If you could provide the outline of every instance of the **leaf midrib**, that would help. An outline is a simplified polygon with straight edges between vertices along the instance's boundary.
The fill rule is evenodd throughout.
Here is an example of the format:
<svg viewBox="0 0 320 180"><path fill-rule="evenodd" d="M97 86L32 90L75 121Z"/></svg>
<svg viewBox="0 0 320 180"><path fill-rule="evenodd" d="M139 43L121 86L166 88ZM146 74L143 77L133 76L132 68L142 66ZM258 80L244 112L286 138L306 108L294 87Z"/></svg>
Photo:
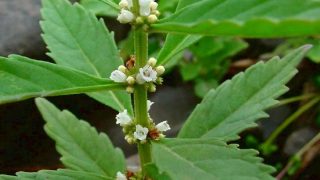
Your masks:
<svg viewBox="0 0 320 180"><path fill-rule="evenodd" d="M269 80L268 78L267 83L263 84L265 85L263 86L258 90L260 91L255 91L255 93L251 94L247 101L244 103L238 106L238 108L237 108L230 114L225 118L218 123L213 127L211 128L202 135L199 137L201 138L208 134L209 133L215 130L220 125L224 122L227 122L230 117L234 116L234 114L238 113L241 109L241 107L246 106L250 101L251 103L251 100L259 94L260 94L261 91L273 80L278 78L278 73L277 76L272 76ZM290 64L290 61L286 61L288 62L284 65L286 66ZM282 60L278 60L276 61L280 61ZM215 93L217 93L216 91Z"/></svg>
<svg viewBox="0 0 320 180"><path fill-rule="evenodd" d="M80 51L84 58L94 71L98 77L102 78L101 74L100 73L94 65L90 60L89 58L81 47L78 41L71 32L71 31L66 24L66 23L62 17L62 16L55 5L52 6L54 6L56 11L58 15L62 21L65 28L66 28L73 39L75 43L78 47L80 50ZM109 91L108 92L121 109L124 110L125 108L123 104L122 104L114 93L115 92Z"/></svg>

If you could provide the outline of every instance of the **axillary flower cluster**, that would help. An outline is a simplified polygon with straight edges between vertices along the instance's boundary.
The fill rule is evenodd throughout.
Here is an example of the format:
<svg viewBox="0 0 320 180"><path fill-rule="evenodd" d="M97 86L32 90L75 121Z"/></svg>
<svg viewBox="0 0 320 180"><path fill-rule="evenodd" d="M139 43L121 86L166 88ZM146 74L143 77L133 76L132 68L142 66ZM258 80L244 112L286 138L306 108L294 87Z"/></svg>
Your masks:
<svg viewBox="0 0 320 180"><path fill-rule="evenodd" d="M124 131L126 141L130 144L139 143L145 143L149 140L158 140L166 136L162 133L171 129L167 121L164 121L156 125L150 117L150 115L149 114L149 119L150 123L149 127L144 127L136 123L134 118L130 117L126 109L125 111L119 113L116 117L116 124L119 124L122 128L123 126L123 133ZM147 106L148 111L149 111L153 103L154 102L152 102L148 100L147 104L148 108Z"/></svg>
<svg viewBox="0 0 320 180"><path fill-rule="evenodd" d="M128 93L133 93L134 91L134 86L137 84L141 85L145 84L148 88L149 92L155 92L156 90L156 85L154 84L162 84L163 80L160 76L165 72L165 70L164 66L156 66L157 60L154 58L150 58L147 63L143 68L135 69L135 68L131 66L127 66L127 67L123 65L119 66L118 69L112 72L110 78L112 80L115 82L126 84L128 85L126 89Z"/></svg>
<svg viewBox="0 0 320 180"><path fill-rule="evenodd" d="M121 23L125 24L126 23L143 24L147 22L148 23L154 23L158 20L158 16L160 15L159 11L157 10L158 4L152 0L139 0L139 14L137 15L136 16L133 12L133 4L132 0L121 0L119 4L121 8L120 14L118 16L117 20Z"/></svg>

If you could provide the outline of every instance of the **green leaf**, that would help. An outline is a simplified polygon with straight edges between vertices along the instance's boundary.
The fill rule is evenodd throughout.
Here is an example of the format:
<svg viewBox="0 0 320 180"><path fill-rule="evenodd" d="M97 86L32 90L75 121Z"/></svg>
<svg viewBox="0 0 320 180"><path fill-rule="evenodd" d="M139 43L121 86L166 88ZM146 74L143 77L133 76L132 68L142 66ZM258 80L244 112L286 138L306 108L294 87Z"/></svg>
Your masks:
<svg viewBox="0 0 320 180"><path fill-rule="evenodd" d="M100 180L112 180L115 178L112 178L95 174L82 171L76 171L64 169L59 169L55 171L51 170L43 170L36 172L20 172L16 173L16 176L12 176L0 175L0 179L3 180L70 180L81 179Z"/></svg>
<svg viewBox="0 0 320 180"><path fill-rule="evenodd" d="M169 62L172 61L173 57L175 56L185 49L202 38L202 36L196 35L182 35L168 34L166 38L165 42L159 53L158 58L158 64L166 65L171 63ZM185 3L184 0L179 0L179 3L177 7L177 11L185 7L185 6L191 4L189 3Z"/></svg>
<svg viewBox="0 0 320 180"><path fill-rule="evenodd" d="M254 150L241 150L237 148L237 145L227 145L222 141L214 139L166 139L154 144L153 142L152 155L154 162L160 173L165 173L173 180L191 180L195 179L208 180L228 180L232 179L243 180L253 179L260 180L264 180L275 179L269 174L274 171L272 167L262 164L261 159L254 156L258 153Z"/></svg>
<svg viewBox="0 0 320 180"><path fill-rule="evenodd" d="M123 64L119 54L118 50L114 41L113 34L108 31L102 19L99 22L96 17L77 3L73 5L68 0L42 0L43 8L41 13L44 20L41 22L41 26L44 33L43 37L50 51L48 55L54 59L57 64L73 68L78 70L83 71L98 77L109 77L112 71L118 68L119 65ZM118 92L106 91L104 92L88 93L89 96L119 111L126 109L132 114L132 109L130 96L124 91Z"/></svg>
<svg viewBox="0 0 320 180"><path fill-rule="evenodd" d="M314 35L319 34L320 28L320 2L312 0L243 0L239 6L239 0L202 0L185 7L169 17L161 20L156 24L152 25L151 31L157 32L191 34L212 35L222 35L248 37L283 37L307 35ZM188 0L188 3L195 1Z"/></svg>
<svg viewBox="0 0 320 180"><path fill-rule="evenodd" d="M99 16L109 16L114 17L118 15L120 10L120 7L118 6L119 0L80 0L80 4L85 8L89 10L93 13Z"/></svg>
<svg viewBox="0 0 320 180"><path fill-rule="evenodd" d="M57 151L62 155L61 160L66 167L75 170L93 173L103 176L115 177L118 171L124 172L125 168L125 159L121 150L117 148L114 148L109 138L103 133L99 133L85 121L79 120L71 113L65 110L61 111L52 104L46 100L41 98L36 99L36 103L45 121L46 121L45 128L46 133L56 142Z"/></svg>
<svg viewBox="0 0 320 180"><path fill-rule="evenodd" d="M277 103L275 99L287 91L288 89L285 85L297 72L295 67L300 61L310 47L311 46L304 46L294 51L286 56L282 59L276 57L266 63L260 62L250 68L243 73L238 74L231 80L226 81L215 90L210 91L192 113L182 128L178 136L181 138L218 138L226 140L233 140L237 138L237 134L243 130L249 127L255 126L254 120L255 121L260 118L267 117L267 114L263 111Z"/></svg>
<svg viewBox="0 0 320 180"><path fill-rule="evenodd" d="M0 104L24 100L29 98L38 97L53 96L73 94L78 94L87 92L125 88L120 84L106 79L98 78L88 74L65 67L54 64L41 61L38 61L19 56L11 56L7 58L0 57L0 82L1 86L0 91Z"/></svg>
<svg viewBox="0 0 320 180"><path fill-rule="evenodd" d="M175 58L172 58L188 47L194 43L201 39L202 36L191 36L177 35L173 35L169 34L166 38L165 42L159 53L158 58L157 56L158 62L158 64L162 65L166 65L165 66L170 63L171 60Z"/></svg>

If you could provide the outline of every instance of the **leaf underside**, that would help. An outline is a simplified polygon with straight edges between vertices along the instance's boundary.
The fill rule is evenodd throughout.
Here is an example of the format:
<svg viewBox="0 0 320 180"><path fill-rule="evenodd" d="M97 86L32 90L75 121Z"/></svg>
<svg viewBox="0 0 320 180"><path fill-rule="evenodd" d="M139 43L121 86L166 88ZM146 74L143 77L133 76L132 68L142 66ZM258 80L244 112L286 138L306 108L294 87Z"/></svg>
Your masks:
<svg viewBox="0 0 320 180"><path fill-rule="evenodd" d="M167 37L163 47L158 56L159 64L167 64L173 56L197 41L201 38L201 35L206 35L215 36L219 35L224 36L232 36L258 38L298 36L307 35L317 35L320 31L320 2L311 0L243 0L239 6L239 0L180 0L175 14L153 25L153 31L171 33ZM188 34L200 34L198 35L186 35Z"/></svg>
<svg viewBox="0 0 320 180"><path fill-rule="evenodd" d="M97 133L96 129L91 126L85 121L79 120L71 113L65 110L61 111L45 99L37 98L36 103L45 121L46 121L45 128L46 133L56 142L56 150L62 155L61 160L64 165L68 168L74 170L88 172L103 176L111 177L115 177L118 171L124 172L125 168L125 159L121 150L117 148L114 148L110 140L105 133Z"/></svg>
<svg viewBox="0 0 320 180"><path fill-rule="evenodd" d="M228 180L232 179L243 180L268 180L274 179L270 175L274 170L272 167L262 164L260 158L256 157L257 152L253 150L240 150L234 145L226 145L225 142L215 139L166 139L154 144L153 142L152 155L159 174L162 174L163 179L181 180L179 179L188 180L200 179L203 180Z"/></svg>
<svg viewBox="0 0 320 180"><path fill-rule="evenodd" d="M68 0L42 0L43 7L41 11L43 19L40 24L44 33L42 36L47 45L50 52L48 55L53 58L56 63L65 66L89 73L98 77L109 77L112 71L118 68L123 62L120 57L118 50L114 41L113 33L110 33L102 20L99 21L94 14L87 10L77 3L73 5ZM89 96L104 104L109 106L119 111L126 109L132 114L131 100L129 95L124 91L105 91L103 92L88 93Z"/></svg>
<svg viewBox="0 0 320 180"><path fill-rule="evenodd" d="M0 82L1 86L0 91L0 104L18 101L34 97L55 96L61 95L76 94L93 91L108 89L120 89L122 86L109 80L95 77L79 71L47 62L33 60L28 58L14 55L12 55L8 58L0 58Z"/></svg>
<svg viewBox="0 0 320 180"><path fill-rule="evenodd" d="M228 141L239 138L237 134L247 128L255 126L255 121L260 118L266 117L268 115L263 111L278 102L275 99L287 91L288 89L285 85L296 73L297 71L295 66L300 62L302 58L310 47L311 46L304 46L290 53L280 60L278 57L272 59L265 63L260 62L246 70L244 73L240 73L231 80L226 81L215 90L211 90L205 97L202 102L198 105L187 120L179 133L178 137L183 138L219 138Z"/></svg>
<svg viewBox="0 0 320 180"><path fill-rule="evenodd" d="M246 37L283 37L305 35L315 35L319 33L320 29L320 2L311 0L243 0L239 6L239 0L203 0L192 4L180 10L170 17L160 20L159 23L153 25L153 31L158 32L165 32L176 33L210 35L228 35Z"/></svg>

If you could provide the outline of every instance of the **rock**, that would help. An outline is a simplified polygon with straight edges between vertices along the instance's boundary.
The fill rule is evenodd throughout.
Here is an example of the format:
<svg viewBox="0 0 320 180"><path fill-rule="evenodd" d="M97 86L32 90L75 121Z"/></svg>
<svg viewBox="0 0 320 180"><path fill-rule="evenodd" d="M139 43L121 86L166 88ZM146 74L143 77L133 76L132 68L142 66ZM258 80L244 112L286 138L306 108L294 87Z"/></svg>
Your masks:
<svg viewBox="0 0 320 180"><path fill-rule="evenodd" d="M314 129L308 128L302 128L292 133L288 138L284 146L284 152L288 155L292 155L296 153L306 144L318 133Z"/></svg>
<svg viewBox="0 0 320 180"><path fill-rule="evenodd" d="M0 3L0 56L6 56L10 54L19 54L34 57L42 57L45 51L45 46L40 36L41 32L39 23L40 17L40 7L41 5L40 0L1 0Z"/></svg>

